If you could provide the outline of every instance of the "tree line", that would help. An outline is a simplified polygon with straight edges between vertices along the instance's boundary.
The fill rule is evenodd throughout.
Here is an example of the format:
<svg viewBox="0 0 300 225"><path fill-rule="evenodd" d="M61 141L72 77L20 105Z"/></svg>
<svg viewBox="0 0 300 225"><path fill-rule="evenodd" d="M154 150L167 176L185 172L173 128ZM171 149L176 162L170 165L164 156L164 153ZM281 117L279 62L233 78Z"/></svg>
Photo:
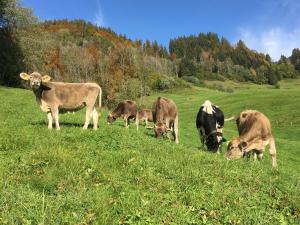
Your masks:
<svg viewBox="0 0 300 225"><path fill-rule="evenodd" d="M272 62L271 57L267 54L259 53L248 48L242 40L238 41L236 45L231 45L227 39L223 37L221 38L215 33L210 32L206 34L201 32L198 36L193 35L186 37L179 37L170 41L170 46L169 46L171 58L178 61L179 67L179 76L185 79L196 83L204 79L229 79L242 82L247 81L259 84L268 84L275 85L279 80L287 78L297 78L299 75L300 53L300 49L294 49L290 57L281 56L280 60L276 62Z"/></svg>

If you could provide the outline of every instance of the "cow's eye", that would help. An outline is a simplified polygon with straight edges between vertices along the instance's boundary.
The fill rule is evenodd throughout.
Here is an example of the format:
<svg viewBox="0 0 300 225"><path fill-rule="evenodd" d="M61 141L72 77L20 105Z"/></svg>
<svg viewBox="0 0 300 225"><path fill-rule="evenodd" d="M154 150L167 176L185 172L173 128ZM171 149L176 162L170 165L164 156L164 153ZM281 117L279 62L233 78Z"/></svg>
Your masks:
<svg viewBox="0 0 300 225"><path fill-rule="evenodd" d="M30 79L32 79L32 76L29 76Z"/></svg>

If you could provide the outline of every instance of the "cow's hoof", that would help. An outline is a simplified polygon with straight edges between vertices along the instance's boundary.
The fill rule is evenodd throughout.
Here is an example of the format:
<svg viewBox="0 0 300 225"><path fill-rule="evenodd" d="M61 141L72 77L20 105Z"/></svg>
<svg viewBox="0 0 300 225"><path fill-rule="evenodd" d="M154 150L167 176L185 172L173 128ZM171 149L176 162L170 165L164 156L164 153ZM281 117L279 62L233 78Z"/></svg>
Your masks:
<svg viewBox="0 0 300 225"><path fill-rule="evenodd" d="M52 127L48 127L49 130L52 130Z"/></svg>

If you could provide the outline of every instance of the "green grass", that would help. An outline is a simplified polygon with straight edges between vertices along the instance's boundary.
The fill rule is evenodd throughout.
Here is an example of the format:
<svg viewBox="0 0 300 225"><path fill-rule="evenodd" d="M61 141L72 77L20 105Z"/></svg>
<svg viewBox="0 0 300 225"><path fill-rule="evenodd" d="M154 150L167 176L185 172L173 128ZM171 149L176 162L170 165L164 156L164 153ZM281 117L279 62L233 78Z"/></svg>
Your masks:
<svg viewBox="0 0 300 225"><path fill-rule="evenodd" d="M157 94L148 98L146 105L151 105L153 100L159 95L171 98L177 103L179 110L179 145L162 140L155 140L152 130L146 130L141 126L138 133L132 125L130 129L124 129L121 120L108 127L105 122L107 111L103 110L99 131L81 129L84 119L84 110L74 114L60 115L61 131L47 130L47 116L41 112L31 91L0 87L1 106L0 111L0 224L300 224L300 110L300 80L281 82L281 89L275 89L265 86L243 85L232 93L227 93L201 88L196 88ZM199 150L199 140L195 125L195 118L199 107L207 98L221 107L227 117L238 114L242 110L248 108L260 110L270 118L277 146L278 171L271 170L271 160L267 150L262 162L246 160L227 161L224 156ZM234 121L225 124L224 135L228 140L237 134Z"/></svg>

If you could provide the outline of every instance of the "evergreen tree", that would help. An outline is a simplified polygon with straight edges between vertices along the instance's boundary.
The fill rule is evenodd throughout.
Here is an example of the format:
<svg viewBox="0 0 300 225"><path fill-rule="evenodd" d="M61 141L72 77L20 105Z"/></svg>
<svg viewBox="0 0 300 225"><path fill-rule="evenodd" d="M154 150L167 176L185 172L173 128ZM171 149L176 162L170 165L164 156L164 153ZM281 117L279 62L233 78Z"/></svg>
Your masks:
<svg viewBox="0 0 300 225"><path fill-rule="evenodd" d="M295 48L294 50L293 48L292 54L290 58L292 64L294 65L295 69L299 71L300 73L300 50L299 48Z"/></svg>

